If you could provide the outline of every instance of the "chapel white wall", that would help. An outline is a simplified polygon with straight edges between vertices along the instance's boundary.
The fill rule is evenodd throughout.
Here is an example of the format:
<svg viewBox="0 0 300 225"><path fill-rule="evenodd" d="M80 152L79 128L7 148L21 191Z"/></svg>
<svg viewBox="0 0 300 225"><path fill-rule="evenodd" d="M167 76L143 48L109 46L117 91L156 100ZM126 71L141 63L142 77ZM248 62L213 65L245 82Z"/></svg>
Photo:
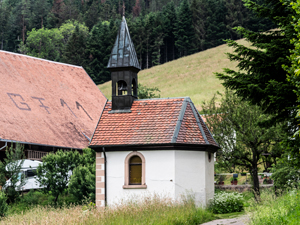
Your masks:
<svg viewBox="0 0 300 225"><path fill-rule="evenodd" d="M188 151L185 150L181 151L175 151L175 169L176 177L175 188L175 192L176 198L180 198L180 196L185 195L191 195L195 200L196 206L206 206L210 198L213 197L214 191L214 168L213 155L210 164L208 161L208 153L201 151Z"/></svg>
<svg viewBox="0 0 300 225"><path fill-rule="evenodd" d="M167 196L173 199L180 199L182 195L190 194L193 195L198 206L205 206L209 200L214 194L214 163L213 154L211 162L208 162L208 153L200 151L172 150L162 150L152 151L139 151L145 158L145 174L147 189L123 189L125 172L125 157L133 151L121 151L107 152L107 204L112 205L118 203L122 200L128 200L133 195L147 195L155 193L163 196Z"/></svg>
<svg viewBox="0 0 300 225"><path fill-rule="evenodd" d="M128 154L133 151L122 151L106 152L107 162L107 204L112 205L118 203L122 200L128 200L133 195L139 196L144 195L146 196L154 193L169 197L175 200L175 187L174 183L175 177L175 151L171 150L165 151L159 150L161 151L139 151L145 158L145 174L147 189L123 189L125 172L125 159Z"/></svg>
<svg viewBox="0 0 300 225"><path fill-rule="evenodd" d="M205 156L206 172L206 204L209 203L209 200L213 199L214 195L214 188L215 190L214 183L214 154L211 153L211 161L209 162L208 152L205 152Z"/></svg>

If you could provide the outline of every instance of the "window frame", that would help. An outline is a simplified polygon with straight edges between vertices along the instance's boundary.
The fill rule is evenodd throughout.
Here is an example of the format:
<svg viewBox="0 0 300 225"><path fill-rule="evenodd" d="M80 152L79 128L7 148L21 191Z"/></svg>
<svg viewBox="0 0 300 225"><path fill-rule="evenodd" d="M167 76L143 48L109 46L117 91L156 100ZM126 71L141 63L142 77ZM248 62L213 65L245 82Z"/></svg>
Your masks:
<svg viewBox="0 0 300 225"><path fill-rule="evenodd" d="M133 151L126 156L125 161L125 170L124 182L123 189L145 189L147 188L145 176L145 158L140 152L134 151ZM137 156L141 158L142 162L142 180L141 185L134 185L128 183L130 183L129 168L130 170L129 165L131 157L134 157L132 156Z"/></svg>

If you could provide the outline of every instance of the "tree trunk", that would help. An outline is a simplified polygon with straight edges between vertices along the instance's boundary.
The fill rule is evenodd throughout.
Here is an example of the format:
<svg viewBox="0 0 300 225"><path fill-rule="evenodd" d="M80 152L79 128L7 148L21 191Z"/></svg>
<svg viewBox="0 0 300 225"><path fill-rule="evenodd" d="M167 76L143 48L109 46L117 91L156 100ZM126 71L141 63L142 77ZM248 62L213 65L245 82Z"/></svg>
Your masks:
<svg viewBox="0 0 300 225"><path fill-rule="evenodd" d="M59 193L58 193L55 198L54 204L55 203L56 205L59 195Z"/></svg>
<svg viewBox="0 0 300 225"><path fill-rule="evenodd" d="M254 196L256 201L259 202L260 200L260 193L259 182L258 175L257 166L255 167L253 167L251 173L251 174L253 181L253 190Z"/></svg>
<svg viewBox="0 0 300 225"><path fill-rule="evenodd" d="M3 32L2 34L1 46L1 50L3 50L3 41L4 43L3 36Z"/></svg>
<svg viewBox="0 0 300 225"><path fill-rule="evenodd" d="M23 14L22 16L22 20L23 24L21 25L23 25L22 34L22 40L24 44L25 38L25 28L26 30L25 25L25 19Z"/></svg>
<svg viewBox="0 0 300 225"><path fill-rule="evenodd" d="M168 56L167 58L168 54L167 51L168 47L167 49L168 43L167 41L165 47L166 45L165 50L166 59L165 57L165 63L168 62Z"/></svg>
<svg viewBox="0 0 300 225"><path fill-rule="evenodd" d="M148 70L149 66L149 58L148 45L148 39L147 42L147 47L146 60L146 67Z"/></svg>
<svg viewBox="0 0 300 225"><path fill-rule="evenodd" d="M176 59L175 58L175 44L173 40L173 59L172 60Z"/></svg>

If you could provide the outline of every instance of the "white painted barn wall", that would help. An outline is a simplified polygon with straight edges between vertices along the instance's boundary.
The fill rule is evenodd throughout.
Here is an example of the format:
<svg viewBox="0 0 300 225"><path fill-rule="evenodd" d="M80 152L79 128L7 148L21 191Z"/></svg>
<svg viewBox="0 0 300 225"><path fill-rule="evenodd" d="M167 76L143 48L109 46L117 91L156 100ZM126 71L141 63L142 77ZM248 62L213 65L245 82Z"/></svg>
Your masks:
<svg viewBox="0 0 300 225"><path fill-rule="evenodd" d="M122 151L106 152L107 160L107 201L108 205L112 205L124 200L125 201L133 195L146 195L150 193L154 193L170 197L174 199L180 198L182 194L187 194L187 192L191 191L195 194L195 198L197 205L206 205L208 199L213 197L214 191L214 164L213 155L210 163L208 163L208 153L197 151L162 150L152 151L139 151L145 158L146 181L147 189L123 189L125 172L125 157L133 151Z"/></svg>

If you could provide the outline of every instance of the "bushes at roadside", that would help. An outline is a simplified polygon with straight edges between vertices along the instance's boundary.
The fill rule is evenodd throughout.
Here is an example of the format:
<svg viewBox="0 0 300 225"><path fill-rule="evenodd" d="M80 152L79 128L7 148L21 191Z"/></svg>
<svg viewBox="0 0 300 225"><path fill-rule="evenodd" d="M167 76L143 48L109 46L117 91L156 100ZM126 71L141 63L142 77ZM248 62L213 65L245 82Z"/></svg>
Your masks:
<svg viewBox="0 0 300 225"><path fill-rule="evenodd" d="M232 193L226 192L219 192L215 194L214 198L210 203L209 209L214 213L219 214L230 213L235 212L239 212L243 210L244 208L243 202L243 198L242 194L235 192L230 192Z"/></svg>
<svg viewBox="0 0 300 225"><path fill-rule="evenodd" d="M277 198L274 193L268 192L262 192L261 203L258 204L254 202L251 207L247 208L248 214L250 216L251 224L256 225L280 225L285 224L294 225L299 224L300 218L300 191L293 190Z"/></svg>
<svg viewBox="0 0 300 225"><path fill-rule="evenodd" d="M274 181L274 189L276 193L281 194L287 189L299 188L300 186L300 181L299 183L300 178L300 174L297 168L292 167L288 165L280 164L273 168L273 173L271 177Z"/></svg>
<svg viewBox="0 0 300 225"><path fill-rule="evenodd" d="M72 175L70 180L68 189L70 194L74 195L76 198L78 202L80 202L86 199L88 199L93 202L95 202L95 163L91 164L93 165L81 166L81 165L77 167L73 170L73 175Z"/></svg>
<svg viewBox="0 0 300 225"><path fill-rule="evenodd" d="M39 190L33 191L35 190L31 190L27 193L23 193L22 196L19 201L16 202L9 205L8 215L24 213L32 208L39 206L45 207L46 206L60 207L64 206L68 206L77 204L77 200L76 199L73 195L69 194L68 194L66 190L60 197L56 204L54 203L54 199L55 197L50 193L46 193L43 191Z"/></svg>
<svg viewBox="0 0 300 225"><path fill-rule="evenodd" d="M7 199L7 198L4 192L2 191L0 191L0 217L2 217L6 216L8 210Z"/></svg>

